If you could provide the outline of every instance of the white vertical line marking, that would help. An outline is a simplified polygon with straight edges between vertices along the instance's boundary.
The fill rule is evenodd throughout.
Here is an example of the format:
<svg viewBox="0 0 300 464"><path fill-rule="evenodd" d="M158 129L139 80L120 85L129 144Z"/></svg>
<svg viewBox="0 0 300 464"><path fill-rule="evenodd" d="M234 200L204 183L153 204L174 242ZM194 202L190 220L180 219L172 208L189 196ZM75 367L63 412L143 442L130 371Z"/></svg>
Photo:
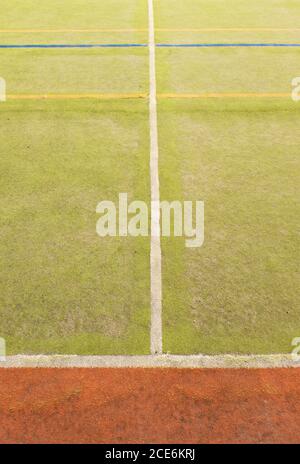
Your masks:
<svg viewBox="0 0 300 464"><path fill-rule="evenodd" d="M155 355L162 354L162 286L161 263L160 223L160 210L159 206L160 198L159 177L158 156L159 158L158 139L157 110L156 76L155 53L155 36L154 21L153 0L148 0L149 34L149 79L150 83L149 100L150 132L150 163L151 185L151 243L150 258L151 302L151 354Z"/></svg>

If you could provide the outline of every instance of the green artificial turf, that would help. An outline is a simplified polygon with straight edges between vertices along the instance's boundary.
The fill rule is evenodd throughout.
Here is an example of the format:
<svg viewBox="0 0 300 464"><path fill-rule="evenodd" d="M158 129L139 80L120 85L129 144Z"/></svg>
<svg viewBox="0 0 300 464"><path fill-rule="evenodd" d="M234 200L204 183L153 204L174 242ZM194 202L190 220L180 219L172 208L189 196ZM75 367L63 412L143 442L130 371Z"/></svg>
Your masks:
<svg viewBox="0 0 300 464"><path fill-rule="evenodd" d="M150 352L149 240L145 238L99 238L96 233L96 205L103 200L117 201L119 193L127 192L130 198L148 201L150 192L148 165L149 152L148 129L148 110L146 102L56 101L18 101L0 104L1 136L1 240L0 335L6 339L8 354L27 353L96 354L142 354ZM0 50L0 75L6 79L8 95L118 93L145 93L148 88L147 50L135 49L51 50ZM0 44L58 43L120 43L144 41L148 33L107 31L100 29L147 29L147 5L142 2L114 0L93 1L26 1L12 0L5 2L0 20L0 28L15 32L0 32ZM49 30L99 29L99 32L49 32ZM32 29L46 31L18 32Z"/></svg>
<svg viewBox="0 0 300 464"><path fill-rule="evenodd" d="M3 0L3 12L0 19L0 28L5 30L10 29L42 29L46 30L53 29L117 29L148 28L147 7L147 3L143 1L127 0L93 0L50 0L28 0L25 2L22 0Z"/></svg>
<svg viewBox="0 0 300 464"><path fill-rule="evenodd" d="M161 49L157 50L157 80L159 93L227 93L279 93L292 94L292 79L299 75L300 48L242 48L222 48ZM219 100L220 109L224 106L224 101Z"/></svg>
<svg viewBox="0 0 300 464"><path fill-rule="evenodd" d="M274 27L283 28L298 28L295 15L299 14L300 7L298 0L254 0L250 2L246 0L176 0L176 5L174 0L164 0L155 2L156 28L163 28L191 29L204 28L270 28Z"/></svg>
<svg viewBox="0 0 300 464"><path fill-rule="evenodd" d="M148 93L148 60L147 49L87 49L66 49L14 50L8 49L0 50L1 62L1 74L6 80L8 95L13 94L77 94Z"/></svg>
<svg viewBox="0 0 300 464"><path fill-rule="evenodd" d="M163 239L163 293L164 351L174 353L204 353L208 354L229 353L290 353L292 340L300 334L299 293L298 289L300 246L297 228L299 213L299 154L300 134L296 129L299 118L299 109L293 102L279 103L273 100L267 102L256 101L248 102L237 101L222 104L218 102L164 102L160 104L160 174L162 199L201 200L205 201L205 242L202 248L187 249L182 238Z"/></svg>
<svg viewBox="0 0 300 464"><path fill-rule="evenodd" d="M129 198L148 201L150 187L148 179L148 107L142 102L104 103L83 101L79 102L9 102L0 106L1 130L1 240L0 317L1 337L6 338L8 353L137 354L147 353L149 349L149 322L150 314L149 291L149 242L147 238L99 238L96 233L96 205L103 200L118 201L119 192L128 192Z"/></svg>
<svg viewBox="0 0 300 464"><path fill-rule="evenodd" d="M147 3L143 1L127 0L80 0L41 0L25 0L2 0L2 13L0 17L0 44L47 44L54 43L58 44L95 43L114 43L147 42L147 29L148 25L147 10Z"/></svg>
<svg viewBox="0 0 300 464"><path fill-rule="evenodd" d="M6 339L8 354L32 353L83 354L148 354L150 344L150 238L99 238L96 233L96 205L102 200L118 200L119 193L127 192L130 200L150 200L148 101L9 101L0 104L1 189L0 226L0 336ZM205 242L201 249L186 249L183 238L162 238L163 290L163 343L165 352L185 354L200 353L290 353L292 339L300 336L299 297L299 236L297 230L299 187L299 105L290 99L257 99L184 100L158 101L161 200L203 200L205 204ZM0 76L6 79L8 94L144 93L148 91L148 49L129 49L0 50ZM147 1L123 0L42 0L5 0L0 18L0 44L55 43L145 43L147 39ZM156 48L157 93L291 93L291 80L299 74L300 48L166 49ZM296 19L300 12L299 2L292 0L245 1L238 0L164 0L154 3L156 28L177 29L226 28L274 28L291 30L189 31L156 31L156 41L164 43L299 42ZM26 29L40 29L45 32L20 32ZM79 32L74 29L100 29L92 32ZM105 31L101 29L126 29L131 31ZM73 30L52 33L49 29Z"/></svg>
<svg viewBox="0 0 300 464"><path fill-rule="evenodd" d="M191 101L187 100L161 101L159 107L160 183L162 200L203 200L205 204L205 243L201 249L186 249L183 238L163 239L163 309L164 351L183 354L200 353L212 354L227 353L288 353L292 351L292 340L300 334L299 297L298 285L299 239L297 224L299 213L299 154L300 136L297 130L300 106L289 98L266 99L260 97L247 99L239 98ZM291 80L299 74L300 49L258 48L202 48L196 49L157 49L157 71L158 93L292 93ZM247 2L243 0L213 1L179 0L173 9L170 1L156 3L156 28L241 28L241 31L159 32L156 37L159 42L222 43L246 42L253 43L291 42L299 43L299 31L246 31L242 28L297 28L295 18L299 12L299 4L294 1Z"/></svg>
<svg viewBox="0 0 300 464"><path fill-rule="evenodd" d="M154 2L157 33L155 38L158 43L279 43L299 43L299 32L296 19L300 14L300 6L298 0L255 0L250 2L246 0L176 0L176 4L171 0ZM217 67L219 58L214 62ZM244 68L243 62L239 70ZM174 29L169 31L160 29ZM232 72L232 78L236 77ZM185 67L182 61L181 66Z"/></svg>

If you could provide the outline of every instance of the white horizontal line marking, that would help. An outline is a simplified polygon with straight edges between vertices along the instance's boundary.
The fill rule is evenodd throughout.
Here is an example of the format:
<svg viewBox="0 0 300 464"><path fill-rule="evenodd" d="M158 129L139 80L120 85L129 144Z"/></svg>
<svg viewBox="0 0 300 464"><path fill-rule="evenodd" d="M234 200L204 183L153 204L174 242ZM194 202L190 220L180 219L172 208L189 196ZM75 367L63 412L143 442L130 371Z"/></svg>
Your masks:
<svg viewBox="0 0 300 464"><path fill-rule="evenodd" d="M7 356L5 361L0 362L0 368L102 368L263 368L300 367L300 359L296 360L292 355L277 354L267 355L233 355L228 354L215 356L203 355L156 355L134 356L88 356L66 355L25 355Z"/></svg>

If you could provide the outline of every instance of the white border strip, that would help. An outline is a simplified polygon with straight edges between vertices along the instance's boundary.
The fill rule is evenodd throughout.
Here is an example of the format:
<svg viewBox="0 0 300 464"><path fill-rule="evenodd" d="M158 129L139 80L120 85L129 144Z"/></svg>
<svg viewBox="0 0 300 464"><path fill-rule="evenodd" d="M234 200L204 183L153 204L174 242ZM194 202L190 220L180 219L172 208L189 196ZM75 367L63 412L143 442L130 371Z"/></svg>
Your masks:
<svg viewBox="0 0 300 464"><path fill-rule="evenodd" d="M155 51L155 36L154 21L153 0L148 0L149 32L149 82L150 86L149 95L150 141L150 164L151 186L151 249L150 253L151 291L151 355L157 355L162 354L162 286L161 262L160 225L160 210L159 205L160 197L159 176L158 159L159 155L158 142L157 103L156 80Z"/></svg>
<svg viewBox="0 0 300 464"><path fill-rule="evenodd" d="M300 359L296 360L294 356L290 355L275 354L273 355L217 355L213 356L203 355L162 355L128 356L88 356L66 355L25 355L7 356L5 361L0 363L0 369L3 368L224 368L300 368Z"/></svg>

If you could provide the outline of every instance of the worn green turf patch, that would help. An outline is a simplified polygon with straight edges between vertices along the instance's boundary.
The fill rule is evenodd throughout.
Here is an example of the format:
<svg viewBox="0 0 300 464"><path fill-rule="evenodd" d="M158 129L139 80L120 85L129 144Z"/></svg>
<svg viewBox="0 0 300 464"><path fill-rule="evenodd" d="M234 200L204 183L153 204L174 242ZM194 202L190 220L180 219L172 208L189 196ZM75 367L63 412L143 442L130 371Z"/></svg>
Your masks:
<svg viewBox="0 0 300 464"><path fill-rule="evenodd" d="M163 290L164 350L173 353L287 353L291 351L291 340L300 334L298 278L299 246L297 223L300 211L297 196L299 181L299 152L300 134L296 130L299 118L299 109L294 102L280 103L275 100L268 102L226 102L225 106L217 102L164 102L159 104L160 138L160 174L162 199L204 200L206 209L205 220L205 245L199 249L186 249L182 239L163 240Z"/></svg>
<svg viewBox="0 0 300 464"><path fill-rule="evenodd" d="M0 29L42 29L46 30L51 29L111 29L148 28L147 9L147 3L133 0L101 0L101 3L97 0L56 0L50 1L28 0L25 2L21 0L10 0L5 2L5 7L0 19Z"/></svg>
<svg viewBox="0 0 300 464"><path fill-rule="evenodd" d="M163 240L163 286L164 350L174 353L287 353L291 351L291 341L300 334L299 295L297 291L297 262L299 258L299 238L296 232L296 219L300 211L296 200L299 168L297 150L299 139L295 129L299 118L299 107L287 97L283 99L220 99L214 100L161 102L159 106L160 136L160 175L162 199L205 200L205 245L200 249L186 249L182 239ZM158 93L291 93L291 79L298 75L299 51L274 49L181 49L157 50ZM295 27L293 14L296 4L291 1L286 7L278 2L269 2L265 9L270 12L268 22L259 2L250 6L244 2L231 1L227 12L228 2L212 2L200 11L200 3L192 1L178 3L178 8L167 16L168 1L157 8L159 27ZM282 33L281 37L256 31L251 41L251 34L242 32L235 41L233 33L206 32L186 35L184 42L260 42L289 41L289 33Z"/></svg>
<svg viewBox="0 0 300 464"><path fill-rule="evenodd" d="M286 30L299 27L294 19L300 15L299 1L293 0L284 1L278 0L269 0L265 2L258 0L250 2L246 0L212 0L208 1L190 0L177 0L175 9L173 0L165 0L161 2L155 2L156 18L156 28L161 29L184 29L184 31L158 31L156 35L157 42L162 43L251 43L268 42L299 43L299 30ZM240 30L216 30L224 28L231 29L235 28ZM261 30L264 29L277 29L286 29L284 30ZM217 29L210 31L207 29Z"/></svg>
<svg viewBox="0 0 300 464"><path fill-rule="evenodd" d="M25 102L7 103L0 107L2 128L1 143L4 155L1 160L3 176L1 183L3 201L1 211L1 254L3 258L0 319L1 335L6 338L8 353L138 354L149 352L149 242L145 239L100 239L96 234L96 204L103 199L117 200L119 192L127 192L131 198L148 199L148 135L147 106L143 103L103 103L81 102ZM147 91L147 52L139 50L1 50L1 76L6 79L8 94L24 94L137 93ZM0 20L0 29L118 29L143 28L147 23L147 7L139 3L118 1L85 1L23 2L11 0ZM139 41L139 33L98 32L62 32L0 33L0 43L98 43Z"/></svg>
<svg viewBox="0 0 300 464"><path fill-rule="evenodd" d="M253 0L251 3L246 0L176 0L176 8L173 0L165 0L162 2L155 2L156 26L158 28L220 28L224 27L231 28L266 28L270 27L287 28L294 28L298 27L295 20L295 15L299 14L299 3L295 0L269 0L265 1L257 0Z"/></svg>
<svg viewBox="0 0 300 464"><path fill-rule="evenodd" d="M122 49L80 50L76 49L48 50L0 50L2 75L7 82L7 94L74 94L109 93L146 93L148 88L148 81L147 50L139 49ZM125 80L120 79L120 75Z"/></svg>
<svg viewBox="0 0 300 464"><path fill-rule="evenodd" d="M99 238L96 234L96 223L99 216L95 212L98 202L105 200L117 201L120 192L128 192L130 199L148 200L149 185L148 158L148 109L144 102L119 103L81 102L13 102L0 105L1 123L1 239L0 318L1 336L6 339L8 353L119 354L143 354L149 351L149 320L150 314L149 291L149 240L145 238Z"/></svg>
<svg viewBox="0 0 300 464"><path fill-rule="evenodd" d="M145 354L149 352L150 316L149 239L125 238L100 239L96 234L96 205L102 200L118 200L119 193L127 192L130 199L149 200L149 175L148 108L145 102L95 102L87 101L8 102L0 105L2 154L1 161L1 237L0 336L6 338L8 354L26 353L97 354ZM148 71L147 50L130 49L68 50L2 50L0 75L6 80L8 94L42 94L145 93L148 88ZM0 29L20 30L38 29L44 32L0 32L0 43L91 43L138 42L146 38L140 32L45 32L51 29L147 29L147 4L142 2L114 0L64 1L41 2L12 0L6 5L0 20Z"/></svg>
<svg viewBox="0 0 300 464"><path fill-rule="evenodd" d="M224 49L216 48L197 49L158 49L157 57L158 91L166 93L212 93L216 92L243 93L284 93L288 94L292 92L292 79L299 74L300 49L274 48L228 48Z"/></svg>
<svg viewBox="0 0 300 464"><path fill-rule="evenodd" d="M137 2L133 0L101 0L101 3L97 0L54 0L50 2L34 0L11 0L5 2L0 19L0 44L36 44L41 43L45 44L56 43L114 43L147 42L147 29L148 25L147 10L147 2ZM119 58L116 53L115 58ZM49 32L55 30L57 32Z"/></svg>

